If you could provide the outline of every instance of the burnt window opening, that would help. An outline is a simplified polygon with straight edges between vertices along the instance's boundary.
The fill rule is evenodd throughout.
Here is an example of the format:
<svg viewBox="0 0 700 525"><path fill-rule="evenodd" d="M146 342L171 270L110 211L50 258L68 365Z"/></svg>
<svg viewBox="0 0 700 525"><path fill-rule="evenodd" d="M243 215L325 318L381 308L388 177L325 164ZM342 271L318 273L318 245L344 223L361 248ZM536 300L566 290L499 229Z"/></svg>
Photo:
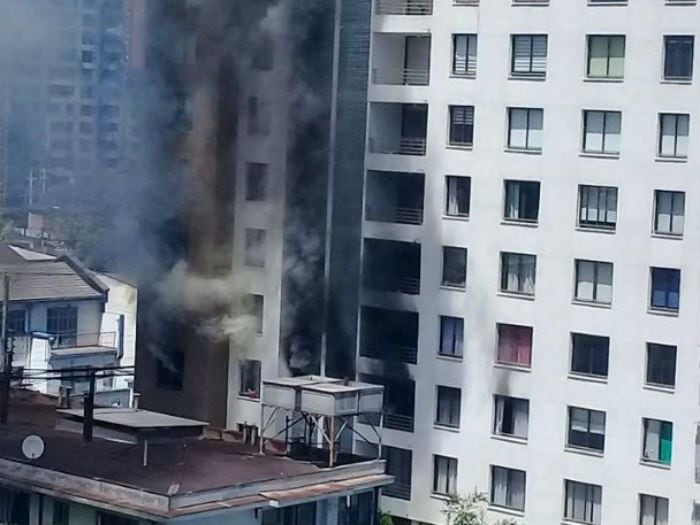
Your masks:
<svg viewBox="0 0 700 525"><path fill-rule="evenodd" d="M421 244L379 239L365 239L365 251L363 263L363 278L364 286L371 290L383 292L395 292L415 295L420 293L420 283L421 271L420 267L421 249Z"/></svg>
<svg viewBox="0 0 700 525"><path fill-rule="evenodd" d="M182 390L183 386L185 362L184 353L180 351L171 351L157 358L157 372L156 377L158 386L173 390Z"/></svg>
<svg viewBox="0 0 700 525"><path fill-rule="evenodd" d="M246 180L246 200L249 201L259 202L266 201L268 172L268 164L262 163L247 163Z"/></svg>
<svg viewBox="0 0 700 525"><path fill-rule="evenodd" d="M392 361L399 361L413 364L417 363L419 313L371 307L362 307L361 318L360 355L367 357Z"/></svg>
<svg viewBox="0 0 700 525"><path fill-rule="evenodd" d="M239 362L240 374L240 382L239 395L245 397L256 399L260 398L261 372L261 362L257 360L243 360Z"/></svg>
<svg viewBox="0 0 700 525"><path fill-rule="evenodd" d="M388 172L380 171L369 171L367 175L366 207L365 214L367 220L372 221L419 225L423 223L424 197L424 175L419 173Z"/></svg>

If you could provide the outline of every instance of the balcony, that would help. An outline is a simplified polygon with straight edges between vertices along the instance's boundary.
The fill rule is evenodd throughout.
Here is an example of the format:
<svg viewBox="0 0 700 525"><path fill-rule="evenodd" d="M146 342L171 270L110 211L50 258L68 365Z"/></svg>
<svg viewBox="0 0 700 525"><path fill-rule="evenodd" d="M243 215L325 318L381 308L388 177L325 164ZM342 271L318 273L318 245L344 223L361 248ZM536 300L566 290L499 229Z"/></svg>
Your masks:
<svg viewBox="0 0 700 525"><path fill-rule="evenodd" d="M432 15L433 11L433 0L376 0L376 13L379 15Z"/></svg>
<svg viewBox="0 0 700 525"><path fill-rule="evenodd" d="M372 375L362 374L362 381L369 382L373 384L383 385L385 389L384 405L385 407L383 424L383 428L406 432L414 432L415 410L415 382L408 377L395 379L377 375ZM365 420L369 418L373 418L376 416L365 416ZM372 423L379 424L376 420Z"/></svg>
<svg viewBox="0 0 700 525"><path fill-rule="evenodd" d="M98 332L96 333L64 334L56 336L51 345L52 350L74 349L87 348L101 348L116 349L117 346L116 342L117 332Z"/></svg>
<svg viewBox="0 0 700 525"><path fill-rule="evenodd" d="M416 295L420 293L420 268L421 248L420 244L397 241L374 239L365 239L364 246L363 275L363 282L366 289L381 292L392 292Z"/></svg>
<svg viewBox="0 0 700 525"><path fill-rule="evenodd" d="M423 223L424 200L424 175L419 173L411 173L376 171L369 171L367 177L366 202L365 216L368 221L373 221L393 223L419 225Z"/></svg>
<svg viewBox="0 0 700 525"><path fill-rule="evenodd" d="M361 307L361 318L360 355L383 360L413 364L417 364L418 336L418 321L419 317L417 313L373 307Z"/></svg>
<svg viewBox="0 0 700 525"><path fill-rule="evenodd" d="M419 156L424 156L426 152L427 120L428 106L424 104L378 103L372 103L370 107L370 114L369 149L370 153L381 154Z"/></svg>
<svg viewBox="0 0 700 525"><path fill-rule="evenodd" d="M430 58L431 40L430 36L375 33L376 44L372 67L372 75L373 83L377 85L392 85L425 86L429 85L430 77Z"/></svg>
<svg viewBox="0 0 700 525"><path fill-rule="evenodd" d="M409 483L394 482L393 484L387 486L382 489L382 495L385 496L403 500L410 501L411 497L411 484Z"/></svg>

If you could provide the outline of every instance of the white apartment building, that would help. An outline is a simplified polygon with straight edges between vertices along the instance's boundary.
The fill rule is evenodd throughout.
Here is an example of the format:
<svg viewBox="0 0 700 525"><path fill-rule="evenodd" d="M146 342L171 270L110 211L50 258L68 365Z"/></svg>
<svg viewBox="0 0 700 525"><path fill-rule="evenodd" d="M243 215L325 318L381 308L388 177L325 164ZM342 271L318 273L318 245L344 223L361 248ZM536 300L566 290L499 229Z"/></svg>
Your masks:
<svg viewBox="0 0 700 525"><path fill-rule="evenodd" d="M697 42L700 31L700 6L692 0L375 0L372 29L363 237L363 286L360 309L359 372L377 379L383 367L395 376L388 383L384 437L389 471L398 481L384 490L383 509L395 517L394 524L443 524L446 494L466 494L476 488L488 495L490 521L513 517L518 523L545 525L568 523L600 524L687 525L700 523L696 449L699 408L700 281L696 266L700 256L699 109Z"/></svg>

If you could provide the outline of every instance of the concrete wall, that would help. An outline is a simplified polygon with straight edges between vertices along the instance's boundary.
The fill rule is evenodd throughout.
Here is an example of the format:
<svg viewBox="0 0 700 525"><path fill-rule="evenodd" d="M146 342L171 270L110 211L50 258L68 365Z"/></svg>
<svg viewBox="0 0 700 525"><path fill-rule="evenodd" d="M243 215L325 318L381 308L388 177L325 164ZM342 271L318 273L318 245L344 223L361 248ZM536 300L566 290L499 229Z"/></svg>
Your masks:
<svg viewBox="0 0 700 525"><path fill-rule="evenodd" d="M372 223L364 224L364 236L419 241L423 246L421 295L417 298L364 296L367 302L389 302L421 313L418 365L409 367L416 380L416 432L384 431L385 443L414 450L412 501L384 498L384 510L428 523L443 524L443 500L432 495L433 453L459 458L458 492L489 491L490 464L527 470L526 510L521 517L528 523L554 524L562 521L565 478L602 485L602 523L618 520L636 524L640 492L670 498L669 523L689 525L694 500L700 499L700 486L694 483L695 428L700 412L698 405L699 278L697 263L700 252L700 189L696 179L700 167L698 90L700 17L697 6L670 6L661 1L630 2L625 6L590 6L584 1L553 1L547 6L530 7L483 0L479 6L456 6L451 2L436 1L433 16L374 16L373 32L421 33L433 35L430 87L370 86L370 101L429 103L427 156L423 159L367 155L367 169L417 170L426 172L426 220L421 227ZM577 184L619 186L618 226L614 234L576 230ZM623 83L585 82L586 34L627 34L625 77ZM622 150L617 160L581 156L582 109L622 110ZM610 336L610 374L606 382L582 381L568 378L571 331ZM613 302L610 308L586 307L572 302L574 258L614 262ZM565 449L568 405L604 410L607 414L605 455L595 457ZM549 34L547 77L544 81L509 80L510 37L514 33ZM544 142L541 156L506 152L506 107L544 107ZM527 227L502 223L504 178L537 180L542 183L539 226ZM533 364L529 372L494 366L497 321L534 326ZM527 444L502 441L491 436L494 392L530 399L530 432ZM537 281L534 301L499 295L499 251L537 254ZM655 160L659 111L691 114L690 150L688 162L668 163ZM682 241L650 236L655 188L686 191L686 227ZM695 78L691 86L661 82L663 35L696 35ZM677 317L647 313L650 265L682 269L681 311ZM640 464L643 416L674 422L673 461L669 470ZM644 387L645 342L678 345L676 390L664 393ZM447 149L448 104L475 105L474 151ZM463 220L443 219L444 177L449 174L472 177L471 218ZM452 33L478 33L478 63L476 79L450 78ZM462 292L440 289L442 245L464 246L469 249L467 288ZM434 427L436 384L462 388L461 431L452 431ZM461 361L438 358L439 314L465 317L465 355ZM493 519L505 515L492 511Z"/></svg>

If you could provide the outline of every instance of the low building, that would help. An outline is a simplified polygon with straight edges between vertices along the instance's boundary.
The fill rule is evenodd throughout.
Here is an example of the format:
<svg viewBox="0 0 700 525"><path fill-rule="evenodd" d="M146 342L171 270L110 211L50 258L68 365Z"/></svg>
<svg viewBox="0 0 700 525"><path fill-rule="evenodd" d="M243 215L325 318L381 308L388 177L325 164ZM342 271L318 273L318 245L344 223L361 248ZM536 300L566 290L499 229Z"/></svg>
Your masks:
<svg viewBox="0 0 700 525"><path fill-rule="evenodd" d="M276 442L266 448L265 455L259 454L257 448L240 440L238 434L211 431L199 437L206 423L135 409L102 409L94 412L94 438L87 442L79 432L85 424L82 410L57 410L55 399L37 393L14 390L11 404L9 424L0 428L0 523L19 525L67 524L74 525L131 525L164 524L209 525L222 524L257 525L375 525L378 489L393 480L384 473L384 461L343 454L342 459L332 468L322 459L302 461L275 451ZM31 435L39 447L26 447L26 438Z"/></svg>

